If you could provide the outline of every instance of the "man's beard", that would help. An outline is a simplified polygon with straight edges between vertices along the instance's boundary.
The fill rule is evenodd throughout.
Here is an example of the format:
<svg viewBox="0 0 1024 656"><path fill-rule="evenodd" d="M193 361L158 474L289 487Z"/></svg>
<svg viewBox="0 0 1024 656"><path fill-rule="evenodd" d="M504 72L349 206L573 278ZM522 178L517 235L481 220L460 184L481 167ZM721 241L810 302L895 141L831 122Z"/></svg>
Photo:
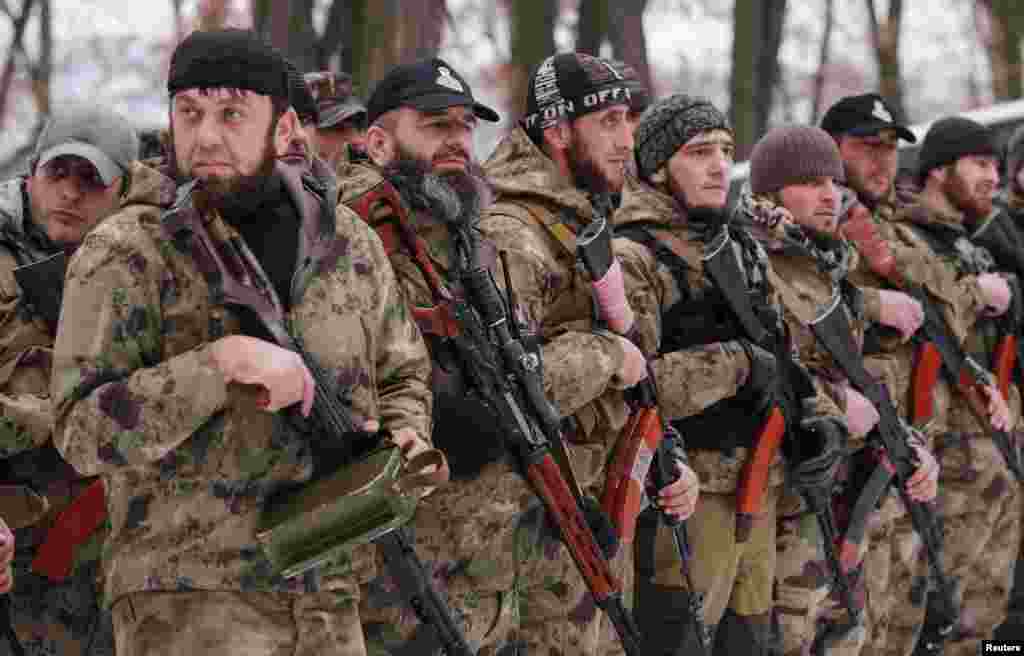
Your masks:
<svg viewBox="0 0 1024 656"><path fill-rule="evenodd" d="M567 153L570 170L576 187L592 195L611 193L619 190L612 189L610 183L601 168L580 139L574 138Z"/></svg>
<svg viewBox="0 0 1024 656"><path fill-rule="evenodd" d="M197 189L201 190L204 206L229 213L232 208L250 206L273 186L268 183L273 176L276 158L272 132L267 134L259 166L254 173L248 175L214 176L198 179ZM168 151L170 170L173 178L179 185L195 177L182 172L176 158L172 130Z"/></svg>
<svg viewBox="0 0 1024 656"><path fill-rule="evenodd" d="M466 169L448 169L434 172L433 162L414 153L399 143L396 147L396 160L384 168L385 176L393 180L400 179L419 187L430 200L414 201L413 205L424 209L428 206L434 206L433 214L439 214L435 218L448 222L461 223L475 223L481 209L489 202L492 194L481 165L462 151L457 151L466 157ZM431 183L422 183L430 174L435 181L444 185L443 190L431 189ZM452 151L448 149L435 152L434 161L441 160ZM408 189L399 191L408 193Z"/></svg>
<svg viewBox="0 0 1024 656"><path fill-rule="evenodd" d="M943 191L954 207L963 212L969 221L976 221L986 217L993 211L993 199L990 195L982 197L975 193L961 175L953 171L943 186Z"/></svg>
<svg viewBox="0 0 1024 656"><path fill-rule="evenodd" d="M874 192L867 190L863 179L860 175L855 173L848 167L845 172L847 186L854 191L859 201L872 211L880 204L891 191L893 186L892 181L880 196Z"/></svg>

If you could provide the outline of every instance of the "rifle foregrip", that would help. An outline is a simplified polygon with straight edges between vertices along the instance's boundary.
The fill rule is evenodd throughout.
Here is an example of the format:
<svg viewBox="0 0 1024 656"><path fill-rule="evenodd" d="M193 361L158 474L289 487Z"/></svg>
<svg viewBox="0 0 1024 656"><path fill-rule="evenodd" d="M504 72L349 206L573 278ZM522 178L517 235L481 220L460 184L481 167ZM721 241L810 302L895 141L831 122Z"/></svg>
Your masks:
<svg viewBox="0 0 1024 656"><path fill-rule="evenodd" d="M619 592L620 584L613 574L593 534L552 456L548 453L538 461L528 464L526 468L527 477L560 530L562 539L588 585L597 605L602 606L614 594Z"/></svg>
<svg viewBox="0 0 1024 656"><path fill-rule="evenodd" d="M923 342L918 349L911 384L912 399L911 408L911 421L918 426L932 419L934 410L933 397L935 386L938 380L942 365L942 357L937 347L932 342Z"/></svg>
<svg viewBox="0 0 1024 656"><path fill-rule="evenodd" d="M1012 381L1018 350L1018 339L1016 335L1010 334L1003 337L997 345L994 356L994 373L999 391L1005 400L1009 401L1009 386Z"/></svg>
<svg viewBox="0 0 1024 656"><path fill-rule="evenodd" d="M462 282L471 299L471 304L479 313L485 324L492 326L502 323L506 318L505 305L497 288L487 271L481 267L474 267L465 273Z"/></svg>
<svg viewBox="0 0 1024 656"><path fill-rule="evenodd" d="M631 543L635 536L635 528L644 492L644 487L653 457L661 442L663 434L659 415L654 408L643 408L631 415L618 442L614 458L609 468L601 506L611 519L622 541Z"/></svg>
<svg viewBox="0 0 1024 656"><path fill-rule="evenodd" d="M764 497L766 492L771 465L781 444L785 431L785 419L779 407L775 406L770 411L768 417L757 438L753 451L748 457L740 473L737 490L736 541L742 543L748 540L754 519L762 513Z"/></svg>

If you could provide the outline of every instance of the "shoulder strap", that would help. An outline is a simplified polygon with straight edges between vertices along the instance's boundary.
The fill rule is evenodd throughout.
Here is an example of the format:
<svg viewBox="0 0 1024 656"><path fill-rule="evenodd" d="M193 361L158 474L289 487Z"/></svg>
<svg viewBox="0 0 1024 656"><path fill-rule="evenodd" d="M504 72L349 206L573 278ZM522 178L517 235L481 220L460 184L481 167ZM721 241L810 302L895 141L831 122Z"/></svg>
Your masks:
<svg viewBox="0 0 1024 656"><path fill-rule="evenodd" d="M424 240L417 235L410 222L408 210L396 188L386 179L348 203L349 207L378 234L389 257L400 251L411 258L429 286L435 305L429 308L413 308L414 319L424 333L448 337L453 337L459 334L458 324L451 310L451 293L441 278L429 257Z"/></svg>
<svg viewBox="0 0 1024 656"><path fill-rule="evenodd" d="M525 222L531 222L541 225L559 244L570 257L575 258L576 250L576 233L563 222L557 212L538 212L527 203L514 199L505 198L501 200L492 207L492 213L506 214Z"/></svg>
<svg viewBox="0 0 1024 656"><path fill-rule="evenodd" d="M651 233L655 224L641 223L635 223L615 228L614 236L628 239L642 245L652 252L657 262L666 267L670 272L677 285L684 300L692 297L687 275L691 268L684 258L679 255Z"/></svg>

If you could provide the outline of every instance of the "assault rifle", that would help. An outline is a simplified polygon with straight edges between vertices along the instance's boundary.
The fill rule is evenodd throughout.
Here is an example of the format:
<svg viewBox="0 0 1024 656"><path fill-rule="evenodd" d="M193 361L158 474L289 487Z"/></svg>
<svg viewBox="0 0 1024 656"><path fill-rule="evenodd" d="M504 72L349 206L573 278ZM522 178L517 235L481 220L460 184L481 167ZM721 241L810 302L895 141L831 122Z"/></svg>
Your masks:
<svg viewBox="0 0 1024 656"><path fill-rule="evenodd" d="M607 614L628 656L642 654L642 638L622 598L621 587L588 519L598 526L603 519L588 502L572 475L558 413L544 394L540 354L527 347L513 309L516 305L507 262L505 267L508 308L486 266L481 262L476 227L455 219L447 222L452 245L450 280L460 284L464 294L454 294L442 282L429 257L422 239L416 233L403 200L390 182L385 181L353 203L353 209L365 219L374 203L387 203L391 216L371 224L380 236L388 253L401 251L411 257L429 285L436 306L416 311L417 323L443 339L472 390L495 414L505 449L538 496L598 606Z"/></svg>
<svg viewBox="0 0 1024 656"><path fill-rule="evenodd" d="M745 542L748 538L754 519L762 513L767 486L770 467L780 449L786 431L787 421L786 412L777 402L767 410L766 416L752 449L741 471L737 486L736 542ZM772 338L752 309L747 292L743 284L742 274L738 271L727 226L722 226L706 247L702 260L704 267L729 304L747 337L755 344L764 345ZM778 346L774 349L778 368L788 367L788 358L779 358L780 350ZM805 387L801 391L808 394L814 391ZM791 400L788 405L795 405L796 401ZM790 372L782 372L789 378Z"/></svg>
<svg viewBox="0 0 1024 656"><path fill-rule="evenodd" d="M457 296L452 297L451 308L457 324L464 327L474 323L471 313L476 313L485 328L489 344L498 357L496 376L483 383L505 437L505 444L559 530L561 538L599 608L607 614L627 654L637 656L643 653L641 637L632 617L623 602L621 587L584 511L588 507L577 486L570 486L555 458L554 450L564 443L559 414L544 393L540 355L526 348L514 311L515 301L506 260L504 264L509 307L505 303L489 271L480 261L477 239L469 226L451 229L456 255L453 273L462 284L468 303Z"/></svg>
<svg viewBox="0 0 1024 656"><path fill-rule="evenodd" d="M962 395L971 412L982 426L989 425L986 402L979 388L996 384L996 380L970 357L965 354L959 342L951 332L938 305L924 288L908 280L897 272L889 277L895 285L920 303L924 312L924 320L915 338L920 344L912 382L913 400L911 415L916 422L930 418L932 413L932 391L940 369L955 389ZM1024 475L1019 454L1013 440L1004 430L989 428L989 435L1003 456L1008 468L1018 481L1024 481Z"/></svg>
<svg viewBox="0 0 1024 656"><path fill-rule="evenodd" d="M309 442L313 452L314 472L312 484L322 481L330 483L330 476L340 466L351 463L355 445L361 443L380 444L387 433L369 435L358 426L336 390L333 378L305 348L300 336L288 331L281 302L258 262L246 249L234 250L217 248L194 206L194 184L179 189L177 203L164 218L169 230L177 239L187 232L194 236L193 257L207 265L207 270L217 270L225 304L247 307L254 312L278 344L299 354L314 379L315 393L312 411L314 423L321 433ZM372 526L373 542L379 546L399 592L423 623L432 628L441 647L448 656L473 656L473 652L441 594L433 587L432 576L419 559L403 526L404 518L384 527ZM285 512L290 504L301 497L303 490L283 490L268 501L267 517ZM320 537L324 552L337 545L334 536ZM240 269L247 278L265 281L261 286L248 283L237 273ZM231 268L225 261L226 256L232 258ZM265 396L258 402L265 403L270 399Z"/></svg>
<svg viewBox="0 0 1024 656"><path fill-rule="evenodd" d="M793 452L798 454L801 442L799 427L803 411L802 400L816 394L807 372L793 360L781 335L771 335L757 316L742 282L744 278L732 249L728 225L723 224L707 245L703 259L704 268L724 296L750 340L759 345L771 344L779 374L777 398L773 402L753 453L741 474L737 494L738 507L737 528L741 529L760 508L769 466L780 446L785 433L789 433ZM820 634L812 646L812 653L822 653L826 641L846 633L860 623L861 612L854 600L848 569L837 552L839 541L830 499L814 491L800 489L801 495L810 510L815 516L825 545L824 552L834 584L848 615L848 623Z"/></svg>
<svg viewBox="0 0 1024 656"><path fill-rule="evenodd" d="M679 479L679 473L673 468L676 462L687 463L687 458L683 438L673 427L662 419L658 406L654 374L648 361L646 378L629 391L634 409L617 442L616 451L609 469L602 506L614 521L623 540L632 541L637 516L640 509L647 476L650 470L654 489L659 490ZM704 622L704 597L694 589L690 569L691 555L685 522L662 511L660 517L671 529L688 595L687 607L702 654L710 653L710 634ZM577 236L577 255L594 281L602 280L617 263L611 250L611 235L605 218L597 217ZM603 312L599 302L595 301L595 313L600 324Z"/></svg>
<svg viewBox="0 0 1024 656"><path fill-rule="evenodd" d="M941 555L941 534L934 513L927 504L912 500L906 490L907 481L912 477L917 465L916 459L910 447L911 429L901 420L885 385L877 381L864 367L862 355L852 339L851 329L837 290L833 301L823 314L812 321L811 328L816 338L846 375L852 386L873 404L879 415L879 422L869 436L882 453L880 465L863 490L851 515L855 517L866 517L884 495L890 483L894 485L922 542L942 617L939 633L943 637L950 634L958 621L959 610L954 598L953 585L942 570ZM864 527L856 522L848 531L841 547L842 559L849 567Z"/></svg>

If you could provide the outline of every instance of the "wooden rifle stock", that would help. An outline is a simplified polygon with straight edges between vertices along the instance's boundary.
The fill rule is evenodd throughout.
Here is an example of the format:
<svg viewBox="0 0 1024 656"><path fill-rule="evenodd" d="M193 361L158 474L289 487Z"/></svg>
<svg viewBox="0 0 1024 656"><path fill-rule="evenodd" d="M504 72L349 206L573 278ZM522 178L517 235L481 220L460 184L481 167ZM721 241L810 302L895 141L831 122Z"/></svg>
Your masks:
<svg viewBox="0 0 1024 656"><path fill-rule="evenodd" d="M997 387L1004 400L1009 400L1009 386L1012 381L1018 350L1018 337L1011 333L1005 335L997 344L994 355L994 371Z"/></svg>
<svg viewBox="0 0 1024 656"><path fill-rule="evenodd" d="M920 426L930 421L934 413L934 391L942 366L942 357L937 347L932 342L923 342L918 349L911 381L911 395L910 419L914 425Z"/></svg>
<svg viewBox="0 0 1024 656"><path fill-rule="evenodd" d="M741 471L737 486L736 539L738 543L746 542L749 537L754 519L762 514L765 494L767 490L770 467L779 449L786 431L785 419L779 406L773 406L769 411L767 419L758 436L752 451L748 456Z"/></svg>
<svg viewBox="0 0 1024 656"><path fill-rule="evenodd" d="M609 468L601 502L602 508L614 524L623 542L630 543L634 540L636 523L641 507L645 481L652 461L663 437L662 421L656 406L638 408L631 415L620 436L613 460Z"/></svg>

